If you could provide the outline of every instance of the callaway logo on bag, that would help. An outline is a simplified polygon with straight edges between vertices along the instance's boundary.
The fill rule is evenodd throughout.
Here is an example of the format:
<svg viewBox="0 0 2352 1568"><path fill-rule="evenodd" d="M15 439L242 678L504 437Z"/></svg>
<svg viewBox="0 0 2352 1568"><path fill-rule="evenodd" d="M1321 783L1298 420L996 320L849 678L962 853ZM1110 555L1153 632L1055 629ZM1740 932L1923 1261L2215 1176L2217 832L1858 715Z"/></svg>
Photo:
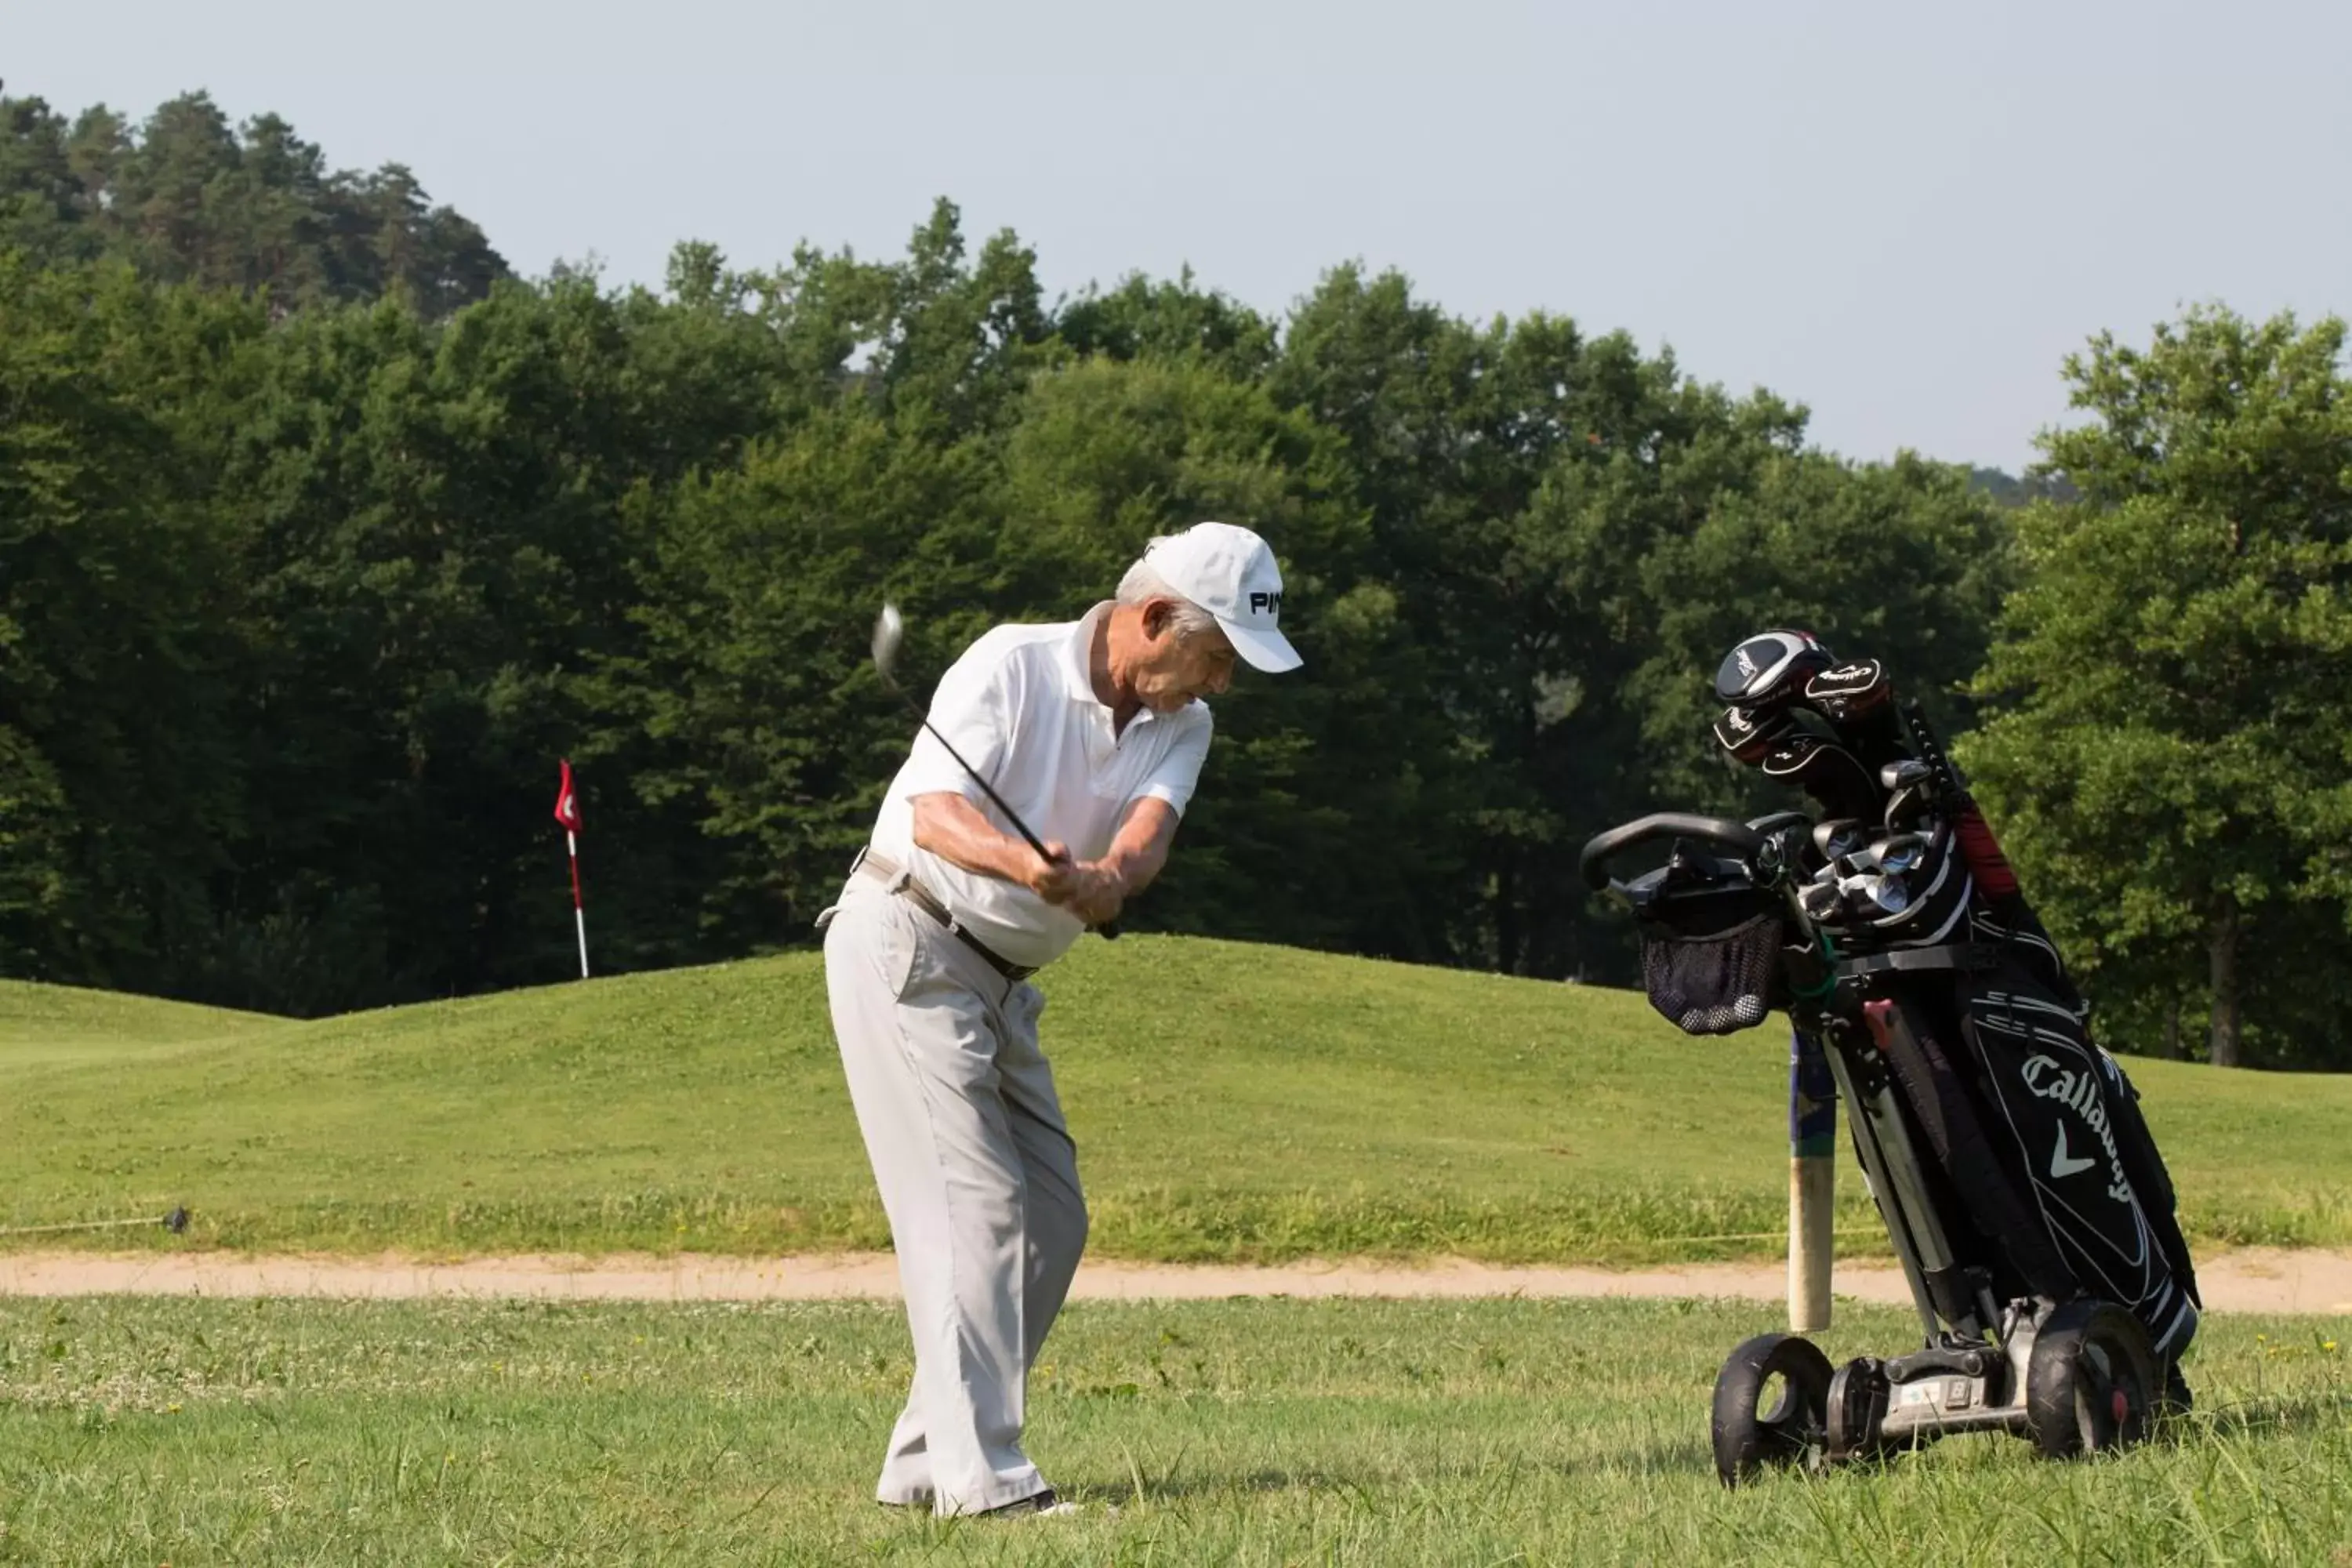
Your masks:
<svg viewBox="0 0 2352 1568"><path fill-rule="evenodd" d="M2031 1093L2073 1109L2099 1141L2107 1160L2111 1178L2106 1195L2118 1202L2132 1203L2134 1194L2121 1161L2112 1124L2099 1095L2096 1079L2091 1073L2068 1070L2049 1056L2038 1054L2028 1058L2021 1069L2021 1078ZM2060 1123L2048 1173L2055 1180L2092 1168L2095 1160L2073 1156L2068 1146L2064 1123Z"/></svg>

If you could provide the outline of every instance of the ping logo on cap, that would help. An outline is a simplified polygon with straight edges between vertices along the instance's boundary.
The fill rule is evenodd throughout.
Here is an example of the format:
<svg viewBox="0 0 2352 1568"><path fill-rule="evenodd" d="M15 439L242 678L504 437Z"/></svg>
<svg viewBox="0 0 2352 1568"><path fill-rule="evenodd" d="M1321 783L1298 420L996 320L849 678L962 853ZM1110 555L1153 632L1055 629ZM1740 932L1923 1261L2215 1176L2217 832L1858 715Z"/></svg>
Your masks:
<svg viewBox="0 0 2352 1568"><path fill-rule="evenodd" d="M1283 595L1281 592L1253 591L1248 595L1249 609L1254 614L1263 613L1276 617L1279 616Z"/></svg>

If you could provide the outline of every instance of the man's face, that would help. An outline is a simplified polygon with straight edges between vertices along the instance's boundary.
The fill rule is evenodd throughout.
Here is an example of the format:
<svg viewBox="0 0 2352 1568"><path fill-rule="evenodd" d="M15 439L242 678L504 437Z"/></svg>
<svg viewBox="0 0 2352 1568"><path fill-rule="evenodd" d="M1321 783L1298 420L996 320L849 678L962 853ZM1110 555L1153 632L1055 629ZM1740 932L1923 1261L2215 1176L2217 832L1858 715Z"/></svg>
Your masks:
<svg viewBox="0 0 2352 1568"><path fill-rule="evenodd" d="M1142 626L1145 640L1144 655L1135 670L1134 688L1142 703L1156 713L1173 713L1192 700L1222 694L1230 687L1237 655L1223 631L1213 624L1188 637L1179 637L1170 605L1156 601L1146 608Z"/></svg>

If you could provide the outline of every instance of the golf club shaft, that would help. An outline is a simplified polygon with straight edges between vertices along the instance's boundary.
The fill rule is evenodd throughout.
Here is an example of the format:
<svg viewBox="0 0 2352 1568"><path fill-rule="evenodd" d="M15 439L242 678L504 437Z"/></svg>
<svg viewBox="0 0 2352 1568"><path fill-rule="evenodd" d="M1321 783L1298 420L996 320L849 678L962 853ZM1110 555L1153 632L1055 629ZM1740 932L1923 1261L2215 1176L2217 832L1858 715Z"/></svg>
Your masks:
<svg viewBox="0 0 2352 1568"><path fill-rule="evenodd" d="M160 1217L149 1216L0 1227L0 1236L47 1234L144 1226L157 1226L174 1230L184 1228L185 1218L179 1211Z"/></svg>
<svg viewBox="0 0 2352 1568"><path fill-rule="evenodd" d="M1052 865L1056 858L979 772L961 757L946 739L909 700L908 705L917 715L924 729L937 740L949 754L983 791L1013 826L1042 859Z"/></svg>
<svg viewBox="0 0 2352 1568"><path fill-rule="evenodd" d="M1790 1150L1787 1302L1790 1332L1820 1331L1832 1325L1836 1112L1835 1087L1822 1041L1792 1029L1789 1083Z"/></svg>

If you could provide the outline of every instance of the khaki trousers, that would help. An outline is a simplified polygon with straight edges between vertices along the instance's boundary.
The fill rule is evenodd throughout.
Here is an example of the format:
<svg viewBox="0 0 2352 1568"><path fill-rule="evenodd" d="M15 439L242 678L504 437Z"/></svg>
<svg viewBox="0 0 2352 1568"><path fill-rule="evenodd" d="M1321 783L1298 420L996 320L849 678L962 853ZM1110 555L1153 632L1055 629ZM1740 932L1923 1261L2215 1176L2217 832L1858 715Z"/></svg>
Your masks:
<svg viewBox="0 0 2352 1568"><path fill-rule="evenodd" d="M1023 1448L1026 1375L1065 1299L1083 1248L1087 1223L1074 1152L1035 1027L1045 999L1032 984L1009 982L910 901L874 880L855 876L823 925L830 1011L853 1102L892 1234L916 1364L909 1396L889 1441L876 1495L887 1504L930 1503L939 1514L969 1513L1024 1500L1046 1487Z"/></svg>

